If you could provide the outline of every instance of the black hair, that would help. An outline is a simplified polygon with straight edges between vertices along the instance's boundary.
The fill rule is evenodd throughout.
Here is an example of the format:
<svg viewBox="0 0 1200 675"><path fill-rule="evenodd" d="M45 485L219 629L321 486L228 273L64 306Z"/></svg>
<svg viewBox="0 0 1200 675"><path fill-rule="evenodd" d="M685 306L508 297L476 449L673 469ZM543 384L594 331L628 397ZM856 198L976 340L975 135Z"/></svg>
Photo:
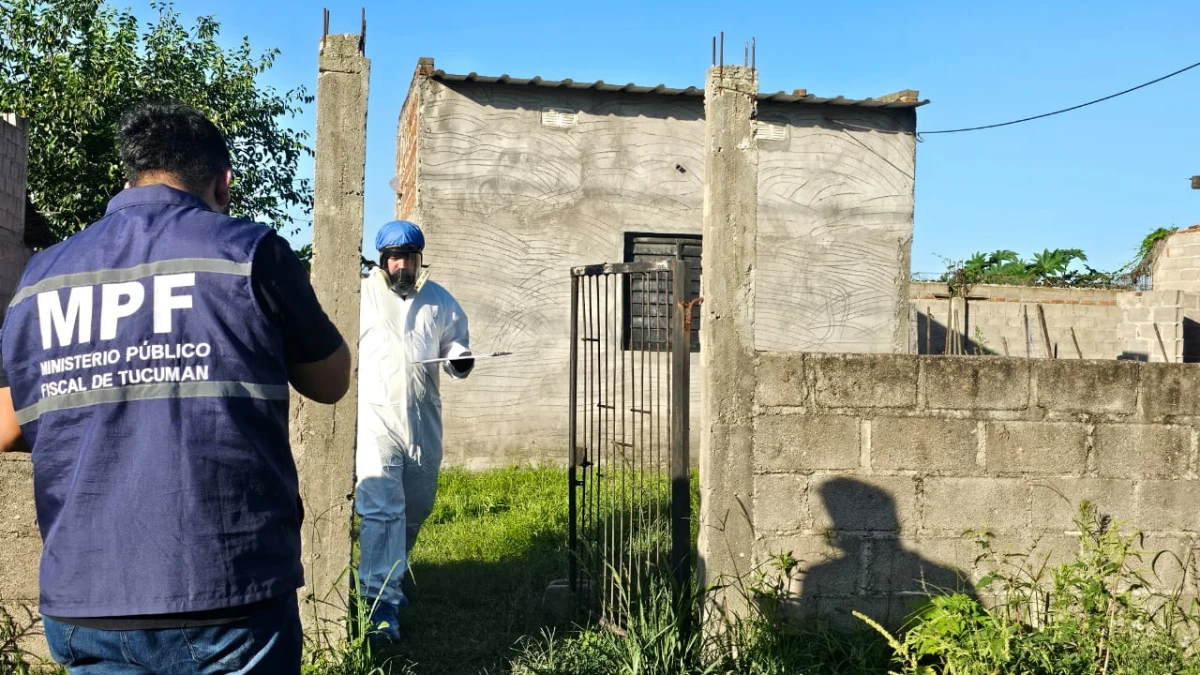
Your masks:
<svg viewBox="0 0 1200 675"><path fill-rule="evenodd" d="M226 140L214 124L199 112L187 106L173 103L144 103L125 111L118 124L120 151L127 180L133 185L137 185L144 174L160 172L171 175L189 188L200 189L232 166Z"/></svg>

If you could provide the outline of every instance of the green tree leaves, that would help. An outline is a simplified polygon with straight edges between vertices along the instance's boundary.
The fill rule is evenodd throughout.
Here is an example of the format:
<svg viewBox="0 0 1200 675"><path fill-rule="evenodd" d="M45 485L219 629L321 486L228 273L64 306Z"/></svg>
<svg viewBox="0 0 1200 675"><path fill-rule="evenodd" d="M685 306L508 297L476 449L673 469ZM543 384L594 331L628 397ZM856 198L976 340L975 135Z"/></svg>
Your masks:
<svg viewBox="0 0 1200 675"><path fill-rule="evenodd" d="M238 46L227 50L218 43L220 24L212 17L200 17L188 28L170 3L153 3L156 19L143 25L127 10L119 11L99 0L0 0L0 110L15 112L31 121L29 188L32 200L58 237L66 237L102 217L106 203L125 184L115 136L118 117L129 106L146 100L174 100L194 107L208 116L227 136L234 163L233 214L294 232L311 212L312 180L297 178L299 160L310 152L307 132L289 129L285 124L314 99L301 87L281 93L258 82L259 76L272 68L279 51L272 49L256 55L245 37Z"/></svg>
<svg viewBox="0 0 1200 675"><path fill-rule="evenodd" d="M1016 253L1009 250L999 250L988 253L977 252L959 266L955 266L943 277L943 281L952 281L957 285L993 284L1056 286L1107 286L1117 283L1116 273L1104 273L1085 265L1082 271L1070 269L1075 262L1084 262L1088 259L1081 249L1047 249L1040 253L1035 253L1030 261L1023 259Z"/></svg>

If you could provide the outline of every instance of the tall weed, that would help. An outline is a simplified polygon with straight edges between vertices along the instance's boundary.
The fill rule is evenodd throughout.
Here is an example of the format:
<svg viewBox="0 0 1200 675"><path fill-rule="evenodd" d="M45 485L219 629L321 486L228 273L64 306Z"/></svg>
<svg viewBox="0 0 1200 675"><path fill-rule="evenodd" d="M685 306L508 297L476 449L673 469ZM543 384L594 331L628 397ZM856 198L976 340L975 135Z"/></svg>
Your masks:
<svg viewBox="0 0 1200 675"><path fill-rule="evenodd" d="M878 637L868 634L847 635L826 627L790 625L781 615L783 585L766 580L768 575L757 575L753 584L734 584L735 592L743 593L751 610L750 616L719 619L722 623L701 631L698 611L709 589L677 589L668 578L658 578L636 603L629 603L630 595L622 590L622 627L588 625L561 639L551 631L544 632L541 638L526 640L513 664L513 675L794 675L883 675L890 653ZM782 557L772 561L773 565L788 564Z"/></svg>
<svg viewBox="0 0 1200 675"><path fill-rule="evenodd" d="M1148 568L1143 562L1148 553L1140 549L1140 534L1125 535L1106 517L1084 501L1074 519L1081 538L1075 559L1052 566L1043 557L996 552L991 536L981 533L977 539L981 552L977 563L988 562L996 569L979 581L978 590L994 594L990 608L964 595L931 597L905 626L902 637L893 636L868 617L855 613L890 641L899 675L986 675L1005 673L1044 675L1200 675L1200 662L1195 649L1200 620L1194 601L1183 601L1190 560L1173 560L1185 570L1184 580L1172 591L1156 590L1154 567L1173 562L1168 554L1154 555Z"/></svg>
<svg viewBox="0 0 1200 675"><path fill-rule="evenodd" d="M412 675L411 664L401 662L397 657L381 657L369 637L371 612L374 608L361 601L362 595L357 571L348 568L342 575L351 575L353 587L351 597L344 599L346 610L346 625L322 626L306 639L301 675ZM341 587L341 580L334 586Z"/></svg>
<svg viewBox="0 0 1200 675"><path fill-rule="evenodd" d="M66 673L62 669L26 651L23 646L26 641L41 635L41 631L37 627L39 620L37 614L29 607L21 606L11 610L0 604L0 675L21 675Z"/></svg>

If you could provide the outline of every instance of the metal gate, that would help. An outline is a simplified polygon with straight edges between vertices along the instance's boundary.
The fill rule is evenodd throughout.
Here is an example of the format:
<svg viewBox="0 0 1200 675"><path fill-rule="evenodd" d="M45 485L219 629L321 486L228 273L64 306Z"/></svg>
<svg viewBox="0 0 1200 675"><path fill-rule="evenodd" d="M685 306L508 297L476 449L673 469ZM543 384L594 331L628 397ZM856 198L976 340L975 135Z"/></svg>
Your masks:
<svg viewBox="0 0 1200 675"><path fill-rule="evenodd" d="M584 266L572 269L572 318L570 360L570 420L569 583L587 608L602 620L620 626L623 609L636 602L652 583L673 579L676 589L687 588L691 573L691 519L688 439L690 359L698 280L693 283L686 260Z"/></svg>

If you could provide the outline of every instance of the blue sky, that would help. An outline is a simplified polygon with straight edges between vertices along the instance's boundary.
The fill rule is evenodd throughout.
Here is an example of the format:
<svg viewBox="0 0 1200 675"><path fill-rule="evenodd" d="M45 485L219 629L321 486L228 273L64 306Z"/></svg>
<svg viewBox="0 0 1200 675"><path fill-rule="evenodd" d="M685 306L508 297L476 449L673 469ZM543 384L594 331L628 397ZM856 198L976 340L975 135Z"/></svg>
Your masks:
<svg viewBox="0 0 1200 675"><path fill-rule="evenodd" d="M1200 4L1193 2L967 2L670 2L609 1L601 3L527 2L367 2L367 56L373 61L368 122L366 237L391 218L396 122L418 56L431 56L444 71L702 87L713 35L725 30L727 61L741 62L743 42L757 37L760 86L765 92L803 88L819 96L871 97L911 87L933 102L918 110L918 129L933 130L1005 121L1073 105L1139 84L1200 60ZM1190 190L1187 178L1200 172L1200 72L1200 67L1151 88L1064 115L997 130L930 136L918 145L913 271L933 274L945 269L944 258L961 259L978 250L1011 249L1025 255L1046 248L1083 248L1095 268L1114 269L1129 260L1144 234L1157 227L1200 224L1200 191ZM317 50L325 3L306 1L183 1L175 3L186 22L203 13L216 16L228 45L248 35L254 48L279 47L283 52L266 82L283 90L302 83L315 92ZM358 32L360 4L330 4L332 32ZM148 2L118 2L145 20L151 16ZM311 110L294 125L312 130L316 119Z"/></svg>

